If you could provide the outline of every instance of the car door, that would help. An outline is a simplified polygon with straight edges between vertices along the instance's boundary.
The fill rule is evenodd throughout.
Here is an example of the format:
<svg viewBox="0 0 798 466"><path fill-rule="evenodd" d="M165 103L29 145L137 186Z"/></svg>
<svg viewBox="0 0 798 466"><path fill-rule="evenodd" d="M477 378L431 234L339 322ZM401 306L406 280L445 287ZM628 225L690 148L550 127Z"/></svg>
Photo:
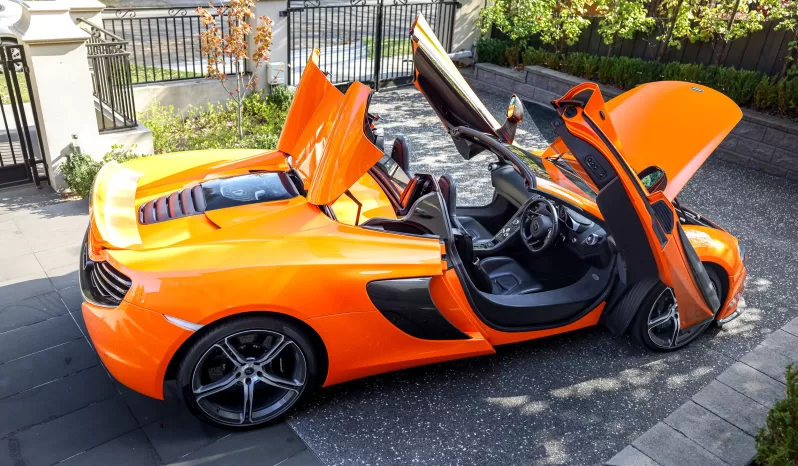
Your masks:
<svg viewBox="0 0 798 466"><path fill-rule="evenodd" d="M623 157L623 147L614 127L598 86L594 83L585 83L574 88L561 98L553 102L558 114L553 124L561 140L599 191L596 201L609 230L623 259L622 280L629 284L657 278L674 291L679 308L679 317L683 328L711 319L720 306L718 297L701 262L684 234L670 199L662 192L649 193L642 184L636 173Z"/></svg>

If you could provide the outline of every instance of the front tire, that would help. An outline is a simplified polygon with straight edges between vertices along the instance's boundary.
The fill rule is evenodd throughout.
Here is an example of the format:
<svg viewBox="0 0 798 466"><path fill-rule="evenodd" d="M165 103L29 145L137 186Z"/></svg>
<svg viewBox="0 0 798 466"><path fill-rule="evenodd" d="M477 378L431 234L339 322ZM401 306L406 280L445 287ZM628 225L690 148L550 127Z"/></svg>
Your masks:
<svg viewBox="0 0 798 466"><path fill-rule="evenodd" d="M231 319L209 328L188 348L177 369L177 381L183 399L188 408L202 420L213 425L236 429L246 429L276 421L282 418L314 389L318 378L319 360L311 340L303 328L287 320L270 316L246 316Z"/></svg>

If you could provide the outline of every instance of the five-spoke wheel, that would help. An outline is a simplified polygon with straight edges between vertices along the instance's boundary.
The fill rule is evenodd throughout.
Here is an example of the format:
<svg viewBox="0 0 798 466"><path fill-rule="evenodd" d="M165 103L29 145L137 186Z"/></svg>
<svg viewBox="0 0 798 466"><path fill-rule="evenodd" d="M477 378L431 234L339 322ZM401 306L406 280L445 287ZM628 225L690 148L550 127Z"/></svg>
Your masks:
<svg viewBox="0 0 798 466"><path fill-rule="evenodd" d="M231 427L250 427L274 420L287 413L312 386L315 381L318 364L311 342L300 328L284 321L267 317L246 317L229 321L216 326L196 341L187 352L178 370L177 378L182 390L183 397L188 407L206 421Z"/></svg>

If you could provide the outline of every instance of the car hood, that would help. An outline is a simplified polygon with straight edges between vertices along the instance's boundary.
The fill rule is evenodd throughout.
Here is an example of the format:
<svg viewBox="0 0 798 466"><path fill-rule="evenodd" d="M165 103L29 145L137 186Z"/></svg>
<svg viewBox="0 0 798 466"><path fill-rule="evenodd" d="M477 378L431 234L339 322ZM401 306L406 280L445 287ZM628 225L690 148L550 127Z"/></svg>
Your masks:
<svg viewBox="0 0 798 466"><path fill-rule="evenodd" d="M317 205L331 204L343 194L384 155L367 136L367 112L371 94L370 87L358 82L352 83L345 95L332 85L326 76L319 68L319 52L317 48L311 55L305 67L278 143L278 149L292 158L292 164L306 183L308 202Z"/></svg>

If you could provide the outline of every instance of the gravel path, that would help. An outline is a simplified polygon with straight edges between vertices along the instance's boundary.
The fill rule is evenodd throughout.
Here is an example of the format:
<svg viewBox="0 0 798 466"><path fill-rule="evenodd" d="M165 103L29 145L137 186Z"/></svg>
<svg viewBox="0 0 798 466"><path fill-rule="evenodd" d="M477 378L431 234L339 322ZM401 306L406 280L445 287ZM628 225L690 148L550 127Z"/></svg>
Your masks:
<svg viewBox="0 0 798 466"><path fill-rule="evenodd" d="M500 349L495 355L423 367L351 382L322 391L288 422L327 465L485 464L506 465L596 464L608 459L671 412L770 333L798 315L796 232L798 228L798 207L788 200L798 199L798 185L718 160L710 160L686 187L679 199L722 224L744 241L749 252L749 279L746 293L747 313L722 331L713 330L683 350L667 354L644 351L625 338L615 337L601 327ZM435 115L413 87L376 94L372 109L383 116L387 140L400 133L409 140L413 170L452 175L457 183L459 205L476 205L491 199L486 155L463 163ZM534 148L546 144L530 117L524 124L518 140ZM502 115L507 96L479 93L494 115Z"/></svg>

